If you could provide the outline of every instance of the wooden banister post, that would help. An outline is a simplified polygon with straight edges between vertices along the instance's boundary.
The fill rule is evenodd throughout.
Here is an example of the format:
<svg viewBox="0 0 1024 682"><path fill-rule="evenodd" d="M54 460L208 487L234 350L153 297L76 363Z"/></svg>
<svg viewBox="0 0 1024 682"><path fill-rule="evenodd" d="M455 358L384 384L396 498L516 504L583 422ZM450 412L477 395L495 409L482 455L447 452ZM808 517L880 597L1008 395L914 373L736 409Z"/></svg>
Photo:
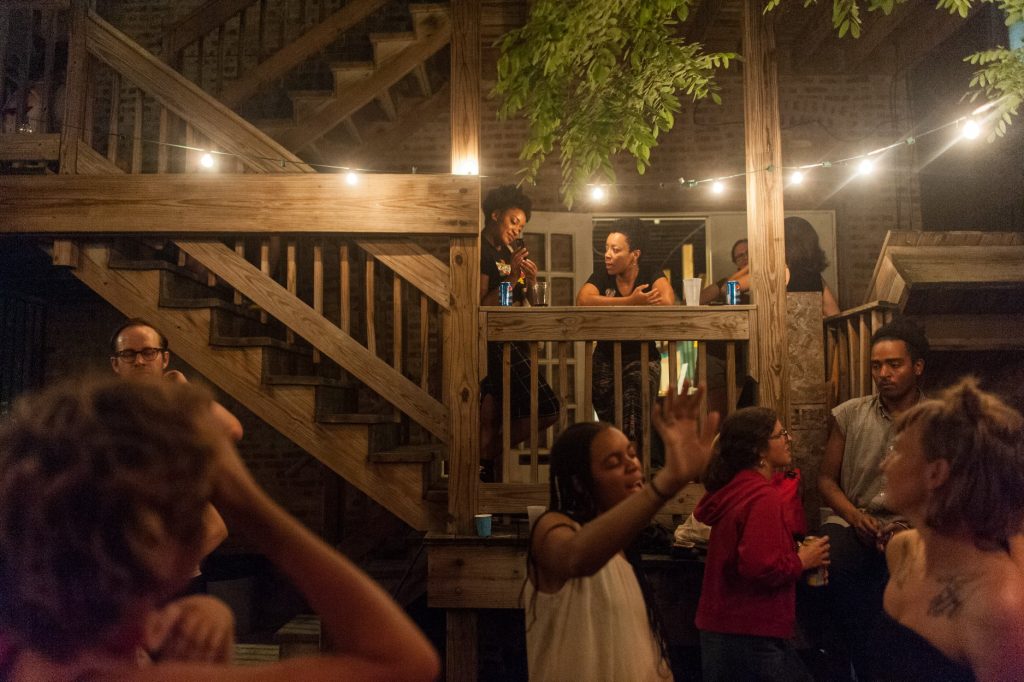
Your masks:
<svg viewBox="0 0 1024 682"><path fill-rule="evenodd" d="M756 307L758 341L751 354L756 356L757 377L759 384L759 404L775 409L783 423L788 420L787 390L789 385L787 356L785 252L784 239L783 187L777 68L773 25L774 13L764 13L762 0L744 0L743 43L744 60L743 67L745 148L746 168L754 170L746 176L747 227L750 251L752 300Z"/></svg>
<svg viewBox="0 0 1024 682"><path fill-rule="evenodd" d="M72 0L66 81L65 109L61 133L59 172L63 174L77 174L78 144L83 135L83 126L85 119L85 97L88 90L86 80L88 71L87 64L89 57L86 45L86 35L88 19L88 5L86 0Z"/></svg>

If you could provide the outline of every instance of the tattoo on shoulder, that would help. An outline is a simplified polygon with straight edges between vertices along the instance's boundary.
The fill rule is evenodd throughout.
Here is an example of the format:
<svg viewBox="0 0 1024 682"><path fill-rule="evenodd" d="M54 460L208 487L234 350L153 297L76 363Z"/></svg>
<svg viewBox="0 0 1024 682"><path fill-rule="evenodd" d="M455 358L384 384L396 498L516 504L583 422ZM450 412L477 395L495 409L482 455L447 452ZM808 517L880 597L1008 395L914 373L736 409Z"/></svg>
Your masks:
<svg viewBox="0 0 1024 682"><path fill-rule="evenodd" d="M972 591L971 585L976 579L976 575L964 576L960 574L938 579L942 586L939 592L930 600L927 613L932 617L945 617L951 619L958 615L967 601Z"/></svg>

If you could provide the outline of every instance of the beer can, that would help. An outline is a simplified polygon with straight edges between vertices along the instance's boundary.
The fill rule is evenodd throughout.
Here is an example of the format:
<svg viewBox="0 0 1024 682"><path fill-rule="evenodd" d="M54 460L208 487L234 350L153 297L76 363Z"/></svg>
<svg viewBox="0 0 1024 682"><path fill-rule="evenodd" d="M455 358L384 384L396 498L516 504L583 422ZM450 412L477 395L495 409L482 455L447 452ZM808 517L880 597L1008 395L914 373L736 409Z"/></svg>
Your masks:
<svg viewBox="0 0 1024 682"><path fill-rule="evenodd" d="M740 303L740 299L739 284L738 280L730 280L727 282L726 303L730 305L736 305Z"/></svg>
<svg viewBox="0 0 1024 682"><path fill-rule="evenodd" d="M512 306L512 283L503 281L499 285L499 305L504 306Z"/></svg>
<svg viewBox="0 0 1024 682"><path fill-rule="evenodd" d="M806 584L811 587L820 587L828 585L828 570L827 566L820 566L806 573ZM819 539L815 536L806 536L801 544L809 544L810 542Z"/></svg>

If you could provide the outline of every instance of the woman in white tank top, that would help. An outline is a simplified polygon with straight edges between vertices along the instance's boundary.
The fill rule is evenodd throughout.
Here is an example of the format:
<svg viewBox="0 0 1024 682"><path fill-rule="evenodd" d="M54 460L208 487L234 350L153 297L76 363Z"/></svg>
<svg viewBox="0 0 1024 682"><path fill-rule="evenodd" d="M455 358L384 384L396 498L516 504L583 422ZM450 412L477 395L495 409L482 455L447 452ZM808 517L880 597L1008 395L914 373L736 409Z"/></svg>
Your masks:
<svg viewBox="0 0 1024 682"><path fill-rule="evenodd" d="M698 434L697 414L704 387L689 396L687 383L680 396L669 394L654 408L653 421L665 445L666 465L646 484L634 447L620 430L601 422L573 425L560 435L550 451L550 510L538 519L531 533L528 555L528 578L525 590L527 648L531 681L671 680L672 676L662 639L652 619L635 571L623 552L658 510L687 484L699 476L709 460L719 416L711 414Z"/></svg>

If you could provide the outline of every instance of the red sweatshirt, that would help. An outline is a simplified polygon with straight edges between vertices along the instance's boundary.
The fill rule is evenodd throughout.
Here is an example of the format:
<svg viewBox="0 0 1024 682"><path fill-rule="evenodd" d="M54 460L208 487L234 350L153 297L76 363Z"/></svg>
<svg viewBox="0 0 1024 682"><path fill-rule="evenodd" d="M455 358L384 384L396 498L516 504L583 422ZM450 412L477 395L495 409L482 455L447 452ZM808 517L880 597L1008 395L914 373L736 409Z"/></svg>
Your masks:
<svg viewBox="0 0 1024 682"><path fill-rule="evenodd" d="M759 472L744 469L723 488L705 495L693 513L697 520L712 526L701 594L696 617L697 628L713 632L785 638L792 638L795 622L795 586L803 571L791 533L784 520L782 499Z"/></svg>

